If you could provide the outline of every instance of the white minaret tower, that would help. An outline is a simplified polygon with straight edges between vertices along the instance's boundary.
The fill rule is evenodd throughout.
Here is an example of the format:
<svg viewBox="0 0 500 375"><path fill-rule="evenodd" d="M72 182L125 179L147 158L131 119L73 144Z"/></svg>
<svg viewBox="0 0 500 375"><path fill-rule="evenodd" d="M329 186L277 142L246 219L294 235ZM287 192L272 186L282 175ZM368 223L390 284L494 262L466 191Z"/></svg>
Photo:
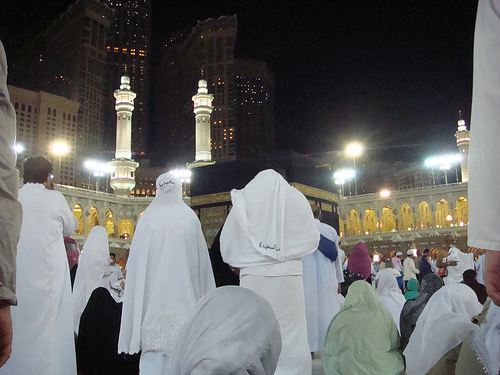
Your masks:
<svg viewBox="0 0 500 375"><path fill-rule="evenodd" d="M135 171L139 164L131 159L131 123L132 113L134 109L134 101L136 94L130 90L130 78L127 76L121 76L121 85L119 90L115 90L114 95L116 99L116 103L115 108L117 112L116 146L115 159L108 163L114 170L110 182L110 184L116 195L129 196L131 191L135 186Z"/></svg>
<svg viewBox="0 0 500 375"><path fill-rule="evenodd" d="M454 135L457 139L456 141L459 152L462 157L461 162L461 176L462 182L468 182L468 166L469 148L470 136L469 132L461 115L461 111L459 111L458 127L457 131Z"/></svg>
<svg viewBox="0 0 500 375"><path fill-rule="evenodd" d="M197 94L192 97L194 104L195 122L195 140L196 144L195 157L195 161L188 166L191 168L213 164L211 152L211 130L210 117L213 110L212 102L214 98L213 94L208 94L207 84L206 80L201 79L198 83L198 89Z"/></svg>

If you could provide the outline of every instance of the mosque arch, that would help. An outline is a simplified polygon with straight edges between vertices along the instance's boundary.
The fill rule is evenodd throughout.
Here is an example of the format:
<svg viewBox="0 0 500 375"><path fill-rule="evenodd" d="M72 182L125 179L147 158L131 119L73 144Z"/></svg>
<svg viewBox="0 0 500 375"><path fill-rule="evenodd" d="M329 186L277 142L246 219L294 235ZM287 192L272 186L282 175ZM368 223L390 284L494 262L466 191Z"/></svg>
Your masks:
<svg viewBox="0 0 500 375"><path fill-rule="evenodd" d="M414 229L415 225L413 215L410 206L406 203L400 207L400 210L398 216L398 229L401 230L405 230Z"/></svg>
<svg viewBox="0 0 500 375"><path fill-rule="evenodd" d="M77 204L76 203L73 207L73 213L77 220L78 224L78 226L75 232L75 234L81 235L85 234L85 219L83 213L83 209L81 205Z"/></svg>
<svg viewBox="0 0 500 375"><path fill-rule="evenodd" d="M381 232L388 232L392 231L396 229L396 224L394 214L390 206L386 206L382 209L381 228Z"/></svg>
<svg viewBox="0 0 500 375"><path fill-rule="evenodd" d="M352 209L349 213L349 216L346 223L346 235L356 235L361 233L361 223L359 217L359 216L356 210Z"/></svg>
<svg viewBox="0 0 500 375"><path fill-rule="evenodd" d="M436 227L448 227L453 222L448 220L447 219L448 215L451 215L448 202L444 199L441 199L437 204L436 210L435 213L435 221Z"/></svg>
<svg viewBox="0 0 500 375"><path fill-rule="evenodd" d="M417 221L418 223L418 227L421 229L425 229L430 228L433 226L433 222L432 213L430 209L429 204L425 201L423 201L419 203L418 208L418 217Z"/></svg>
<svg viewBox="0 0 500 375"><path fill-rule="evenodd" d="M344 220L341 218L339 218L339 235L340 237L344 237L345 235L345 227Z"/></svg>
<svg viewBox="0 0 500 375"><path fill-rule="evenodd" d="M107 209L105 213L105 227L109 238L110 237L115 237L115 225L114 221L113 212L109 209Z"/></svg>
<svg viewBox="0 0 500 375"><path fill-rule="evenodd" d="M377 233L378 229L378 220L375 211L371 208L365 209L365 213L363 221L363 230L365 234L376 233Z"/></svg>
<svg viewBox="0 0 500 375"><path fill-rule="evenodd" d="M96 207L92 206L93 207L90 207L89 215L87 225L87 233L90 233L91 230L94 226L99 225L100 225L99 218L99 213Z"/></svg>
<svg viewBox="0 0 500 375"><path fill-rule="evenodd" d="M467 225L468 223L468 201L465 197L461 196L456 202L455 209L455 224L460 226Z"/></svg>
<svg viewBox="0 0 500 375"><path fill-rule="evenodd" d="M118 221L118 234L120 238L122 238L129 239L133 237L134 233L134 225L131 219L122 219Z"/></svg>

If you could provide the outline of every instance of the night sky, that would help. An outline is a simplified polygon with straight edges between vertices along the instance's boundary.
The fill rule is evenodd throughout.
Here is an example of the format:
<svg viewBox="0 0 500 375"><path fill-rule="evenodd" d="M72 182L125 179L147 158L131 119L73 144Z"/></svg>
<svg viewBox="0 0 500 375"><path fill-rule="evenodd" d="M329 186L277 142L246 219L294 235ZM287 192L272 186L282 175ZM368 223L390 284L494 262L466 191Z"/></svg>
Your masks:
<svg viewBox="0 0 500 375"><path fill-rule="evenodd" d="M469 126L472 91L472 51L477 1L421 0L363 0L291 2L287 1L179 1L153 0L153 57L157 56L158 48L171 32L195 26L197 20L237 14L239 31L236 57L263 60L269 65L276 77L276 124L279 149L287 149L314 155L339 155L348 141L359 140L366 145L365 159L419 161L429 155L456 150L454 134L459 109ZM41 31L63 12L73 1L2 0L0 7L0 33L9 54L34 33Z"/></svg>

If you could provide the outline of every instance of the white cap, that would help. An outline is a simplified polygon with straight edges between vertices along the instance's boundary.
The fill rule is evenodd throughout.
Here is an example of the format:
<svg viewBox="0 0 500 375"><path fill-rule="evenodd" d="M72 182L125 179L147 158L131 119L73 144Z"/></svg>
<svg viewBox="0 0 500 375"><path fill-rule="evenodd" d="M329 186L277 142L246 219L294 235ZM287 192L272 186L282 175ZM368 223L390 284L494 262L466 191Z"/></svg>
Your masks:
<svg viewBox="0 0 500 375"><path fill-rule="evenodd" d="M398 251L397 253L396 251L396 256L402 256L402 252Z"/></svg>
<svg viewBox="0 0 500 375"><path fill-rule="evenodd" d="M407 250L407 255L412 255L413 254L413 250L412 249L408 249L410 250Z"/></svg>

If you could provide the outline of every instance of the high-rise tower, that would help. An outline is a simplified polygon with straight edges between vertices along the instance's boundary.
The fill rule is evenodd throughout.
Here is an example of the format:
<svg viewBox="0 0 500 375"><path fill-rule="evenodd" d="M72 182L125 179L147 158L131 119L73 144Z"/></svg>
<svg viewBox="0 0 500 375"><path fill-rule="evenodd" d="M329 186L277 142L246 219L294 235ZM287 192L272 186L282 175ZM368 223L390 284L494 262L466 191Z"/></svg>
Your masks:
<svg viewBox="0 0 500 375"><path fill-rule="evenodd" d="M469 150L470 134L465 124L465 120L463 120L461 115L461 111L459 111L459 115L458 126L457 132L455 133L456 141L459 152L462 157L461 162L461 172L462 182L467 182L469 173L468 172L468 164Z"/></svg>
<svg viewBox="0 0 500 375"><path fill-rule="evenodd" d="M132 118L132 113L134 109L134 100L137 94L131 91L129 76L122 76L120 89L115 91L114 95L116 99L116 103L115 107L117 114L116 147L115 159L107 164L115 168L111 178L110 184L116 195L130 196L130 191L135 187L135 171L139 164L131 159L131 140Z"/></svg>
<svg viewBox="0 0 500 375"><path fill-rule="evenodd" d="M198 89L197 94L192 97L192 100L194 104L195 122L195 162L190 165L191 168L206 165L213 164L211 152L211 131L210 116L213 110L212 103L214 96L208 93L207 85L207 81L202 79L198 83Z"/></svg>
<svg viewBox="0 0 500 375"><path fill-rule="evenodd" d="M114 85L124 74L130 77L131 85L138 96L135 105L135 109L132 124L132 153L137 156L141 156L145 154L147 147L147 141L149 122L148 118L149 106L149 70L151 35L151 0L104 0L106 4L113 10L109 36L107 40L107 58L108 86L110 91L114 90ZM112 108L112 97L107 97L106 106L108 110L106 114L107 123L113 124L114 114ZM105 133L105 142L108 147L112 144L114 129L106 128Z"/></svg>

